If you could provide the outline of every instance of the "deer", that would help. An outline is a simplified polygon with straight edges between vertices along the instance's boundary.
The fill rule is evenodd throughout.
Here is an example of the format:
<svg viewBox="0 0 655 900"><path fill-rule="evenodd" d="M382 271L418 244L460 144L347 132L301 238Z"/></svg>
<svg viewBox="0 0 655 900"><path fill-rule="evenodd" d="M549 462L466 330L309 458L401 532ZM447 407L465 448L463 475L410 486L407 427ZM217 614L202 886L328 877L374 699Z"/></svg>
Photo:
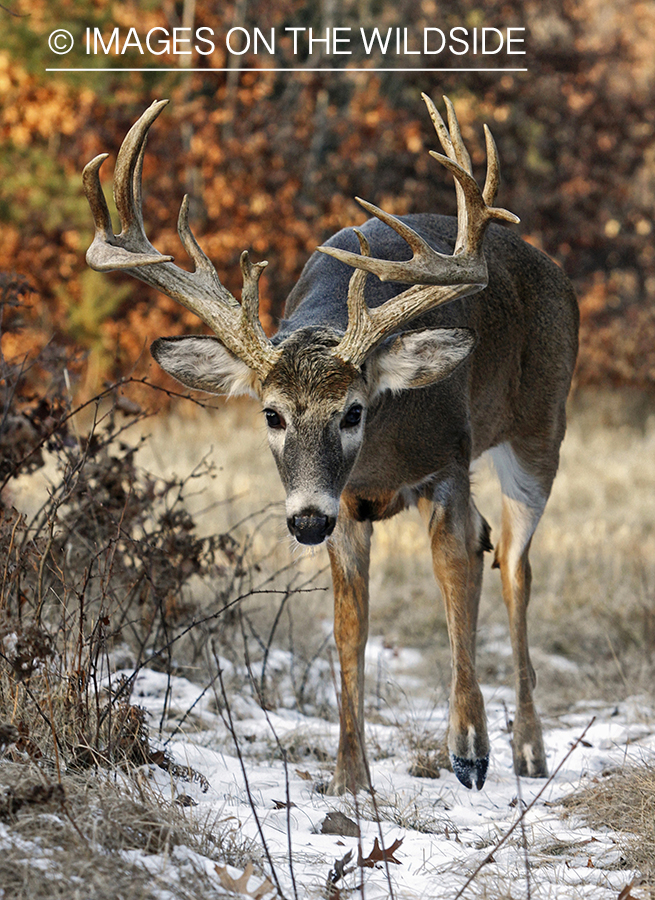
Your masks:
<svg viewBox="0 0 655 900"><path fill-rule="evenodd" d="M334 635L340 667L339 738L334 774L324 791L332 795L372 789L364 732L364 657L368 634L370 546L374 524L416 504L429 536L434 574L444 602L451 655L451 679L446 743L453 771L464 787L482 789L488 772L490 747L483 698L475 670L476 636L485 552L493 550L489 525L474 504L470 465L484 453L490 454L499 479L502 500L500 532L492 566L499 568L513 654L516 706L511 738L514 773L535 778L548 775L542 728L532 695L536 680L528 646L527 611L531 588L530 546L555 479L566 425L566 404L577 354L579 316L576 298L568 278L547 255L521 239L507 225L520 221L513 213L494 205L500 181L498 152L490 130L484 125L488 169L482 190L475 178L453 105L446 97L447 125L430 98L422 94L443 152L429 153L455 177L457 217L421 213L396 217L357 197L370 218L361 227L340 229L311 255L289 295L277 333L268 338L259 319L259 279L267 262L252 263L247 250L239 257L243 283L240 302L227 290L189 228L187 196L182 200L178 221L179 238L195 268L188 272L155 249L145 234L142 207L142 170L148 130L169 101L155 101L129 130L117 155L112 188L122 230L115 235L98 171L108 154L97 155L84 169L83 182L95 224L95 235L85 259L97 271L123 270L190 309L214 334L157 338L150 348L155 361L176 380L191 389L227 395L252 394L262 405L269 442L286 495L286 523L299 545L327 545L334 592Z"/></svg>

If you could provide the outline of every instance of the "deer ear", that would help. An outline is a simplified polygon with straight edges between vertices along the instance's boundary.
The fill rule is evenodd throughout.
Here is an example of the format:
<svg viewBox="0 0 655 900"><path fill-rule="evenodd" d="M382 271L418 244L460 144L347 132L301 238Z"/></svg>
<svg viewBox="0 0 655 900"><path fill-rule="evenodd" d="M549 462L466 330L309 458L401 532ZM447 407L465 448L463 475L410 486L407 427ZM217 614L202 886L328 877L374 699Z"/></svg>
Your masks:
<svg viewBox="0 0 655 900"><path fill-rule="evenodd" d="M447 378L461 362L465 360L474 348L476 341L474 332L466 328L437 328L426 330L406 332L376 348L366 362L367 376L372 384L374 396L388 390L394 392L427 386Z"/></svg>
<svg viewBox="0 0 655 900"><path fill-rule="evenodd" d="M223 345L217 338L209 336L159 338L150 346L151 353L160 366L169 374L187 387L212 393L235 395L250 394L256 397L259 380L256 373Z"/></svg>

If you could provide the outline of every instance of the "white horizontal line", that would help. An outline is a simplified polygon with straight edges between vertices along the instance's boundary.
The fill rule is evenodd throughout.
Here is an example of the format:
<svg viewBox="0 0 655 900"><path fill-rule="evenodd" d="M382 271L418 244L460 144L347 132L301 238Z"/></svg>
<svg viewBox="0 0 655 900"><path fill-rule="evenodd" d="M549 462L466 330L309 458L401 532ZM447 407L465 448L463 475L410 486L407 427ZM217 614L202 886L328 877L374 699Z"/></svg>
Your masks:
<svg viewBox="0 0 655 900"><path fill-rule="evenodd" d="M433 72L438 73L459 72L526 72L528 68L421 68L417 67L403 68L396 67L382 68L307 68L299 67L277 68L255 67L194 68L190 67L160 68L139 68L97 67L89 68L71 67L69 68L46 68L45 72L175 72L179 73L192 72L284 72L313 73L320 72L341 73L408 72Z"/></svg>

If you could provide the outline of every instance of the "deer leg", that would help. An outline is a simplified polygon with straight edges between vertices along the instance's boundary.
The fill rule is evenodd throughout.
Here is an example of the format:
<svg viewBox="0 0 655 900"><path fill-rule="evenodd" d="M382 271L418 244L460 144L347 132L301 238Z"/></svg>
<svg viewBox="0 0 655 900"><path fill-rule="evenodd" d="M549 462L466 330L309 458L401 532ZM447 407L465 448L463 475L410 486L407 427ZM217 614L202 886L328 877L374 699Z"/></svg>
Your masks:
<svg viewBox="0 0 655 900"><path fill-rule="evenodd" d="M484 705L475 670L475 649L477 620L482 578L484 550L490 549L489 528L470 498L468 474L453 482L441 482L432 501L419 499L419 508L428 525L431 541L433 569L444 599L451 652L452 673L447 744L454 773L465 786L471 788L474 782L478 790L484 785L489 761L489 746Z"/></svg>
<svg viewBox="0 0 655 900"><path fill-rule="evenodd" d="M334 633L341 669L341 691L339 708L340 722L340 735L335 774L327 789L329 795L338 795L348 791L355 793L360 789L370 789L371 783L364 742L364 658L368 632L369 566L372 526L370 521L358 522L347 516L342 508L335 530L327 545L331 565L334 591Z"/></svg>
<svg viewBox="0 0 655 900"><path fill-rule="evenodd" d="M491 451L501 482L502 493L501 535L497 544L494 566L500 568L503 596L508 614L514 666L517 703L512 732L512 745L514 768L517 775L543 777L548 774L541 725L533 700L533 691L537 678L530 661L527 631L527 609L530 597L531 577L529 554L532 537L543 512L552 479L548 479L548 489L544 488L543 480L530 474L513 449L507 444Z"/></svg>

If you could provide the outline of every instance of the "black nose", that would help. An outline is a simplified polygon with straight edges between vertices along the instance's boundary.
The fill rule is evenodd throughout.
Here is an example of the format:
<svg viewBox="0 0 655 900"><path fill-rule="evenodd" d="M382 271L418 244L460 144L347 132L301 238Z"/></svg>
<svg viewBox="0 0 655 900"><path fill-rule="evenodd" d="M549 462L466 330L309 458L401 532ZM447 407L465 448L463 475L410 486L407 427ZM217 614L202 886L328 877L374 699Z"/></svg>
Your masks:
<svg viewBox="0 0 655 900"><path fill-rule="evenodd" d="M287 519L287 524L290 532L298 542L307 545L316 545L321 543L332 533L337 519L313 511L309 511L303 514L292 516Z"/></svg>

